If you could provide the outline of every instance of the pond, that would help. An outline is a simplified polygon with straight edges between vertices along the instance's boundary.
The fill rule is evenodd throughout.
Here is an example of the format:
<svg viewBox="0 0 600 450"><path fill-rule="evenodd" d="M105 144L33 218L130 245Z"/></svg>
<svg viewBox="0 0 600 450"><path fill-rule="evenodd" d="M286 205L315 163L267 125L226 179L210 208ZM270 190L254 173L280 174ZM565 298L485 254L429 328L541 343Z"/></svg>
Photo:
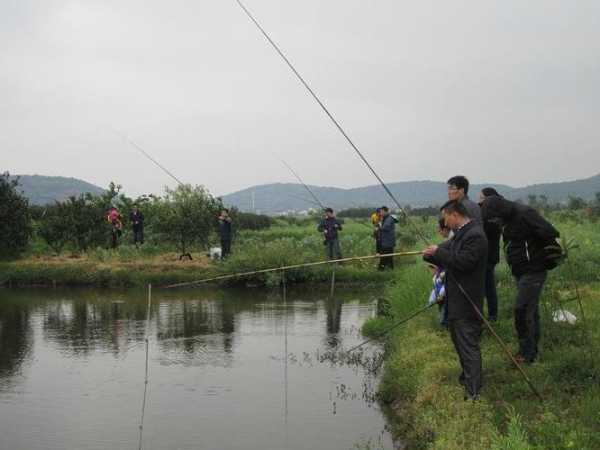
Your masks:
<svg viewBox="0 0 600 450"><path fill-rule="evenodd" d="M289 289L284 300L281 290L204 288L188 290L153 290L149 329L148 387L142 437L144 449L240 449L244 450L394 448L374 395L376 380L371 369L378 364L378 346L368 346L357 360L345 361L338 358L340 350L361 343L360 325L376 311L376 299L374 290L338 289L331 299L327 288L307 286ZM146 290L37 289L1 289L0 294L0 448L15 450L47 450L138 449L146 363L145 337L147 309Z"/></svg>

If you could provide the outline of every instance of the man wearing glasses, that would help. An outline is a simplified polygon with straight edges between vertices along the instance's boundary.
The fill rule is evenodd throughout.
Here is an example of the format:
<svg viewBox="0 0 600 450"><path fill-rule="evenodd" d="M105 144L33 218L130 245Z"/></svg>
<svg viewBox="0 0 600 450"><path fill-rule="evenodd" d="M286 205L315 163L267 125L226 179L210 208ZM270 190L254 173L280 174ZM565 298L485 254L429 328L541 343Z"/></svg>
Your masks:
<svg viewBox="0 0 600 450"><path fill-rule="evenodd" d="M469 217L479 225L482 225L481 211L480 206L468 198L469 182L465 176L458 175L450 178L447 182L448 188L448 201L457 201L463 204L467 210Z"/></svg>

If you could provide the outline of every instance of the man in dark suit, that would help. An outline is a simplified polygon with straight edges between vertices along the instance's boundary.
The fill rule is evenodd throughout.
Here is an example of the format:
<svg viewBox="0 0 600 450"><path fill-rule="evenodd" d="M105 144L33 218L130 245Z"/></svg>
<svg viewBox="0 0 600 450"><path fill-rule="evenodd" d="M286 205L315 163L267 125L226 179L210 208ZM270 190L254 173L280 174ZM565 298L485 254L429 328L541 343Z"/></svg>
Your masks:
<svg viewBox="0 0 600 450"><path fill-rule="evenodd" d="M424 250L424 260L446 269L446 291L448 306L449 331L463 370L458 381L465 386L465 400L477 400L481 386L481 378L482 364L480 348L481 329L481 311L483 303L488 245L486 237L481 226L471 218L464 204L457 200L450 200L441 209L446 226L455 232L453 238L439 245L431 245Z"/></svg>

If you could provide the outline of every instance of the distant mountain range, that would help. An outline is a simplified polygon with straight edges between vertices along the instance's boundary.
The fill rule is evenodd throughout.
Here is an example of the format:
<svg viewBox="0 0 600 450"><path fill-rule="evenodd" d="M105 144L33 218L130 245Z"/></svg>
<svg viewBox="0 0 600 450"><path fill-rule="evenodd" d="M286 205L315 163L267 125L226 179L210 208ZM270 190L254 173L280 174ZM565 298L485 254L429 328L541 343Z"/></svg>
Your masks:
<svg viewBox="0 0 600 450"><path fill-rule="evenodd" d="M225 205L234 206L243 211L255 211L265 214L274 214L306 210L317 206L314 200L302 185L291 183L275 183L255 186L223 196ZM600 192L600 174L588 178L565 182L537 184L519 188L496 184L476 184L471 186L470 191L471 195L476 197L478 193L483 187L490 186L496 188L501 194L510 199L521 199L526 201L529 195L545 195L550 202L566 202L570 196L576 196L588 200L593 199L596 192ZM310 188L322 203L337 210L355 207L385 205L392 206L389 198L381 186L377 185L348 189L310 185ZM440 205L447 199L445 182L427 181L408 181L388 184L389 188L402 204L416 207Z"/></svg>
<svg viewBox="0 0 600 450"><path fill-rule="evenodd" d="M41 205L50 204L56 201L61 201L66 199L70 196L78 196L83 193L102 194L104 189L87 182L74 178L61 177L55 176L27 175L11 176L11 179L18 177L19 184L18 190L22 191L33 205Z"/></svg>
<svg viewBox="0 0 600 450"><path fill-rule="evenodd" d="M318 206L302 185L293 183L277 183L256 186L232 193L221 197L226 205L236 207L243 211L253 211L272 215L289 212L300 212ZM529 195L545 195L550 202L566 202L570 196L576 196L588 200L593 199L596 192L600 192L600 174L588 178L565 182L537 184L519 188L496 184L477 184L470 187L471 196L476 196L480 189L486 186L492 186L509 199L521 199L526 201ZM63 200L73 195L77 196L86 192L100 194L105 190L90 183L74 178L34 175L19 175L19 188L29 199L31 204L41 205ZM391 201L381 186L377 185L348 189L310 185L310 188L320 200L324 204L338 210L354 207L370 207L384 204L392 206ZM434 181L408 181L388 184L390 189L403 205L415 207L439 205L446 200L446 183Z"/></svg>

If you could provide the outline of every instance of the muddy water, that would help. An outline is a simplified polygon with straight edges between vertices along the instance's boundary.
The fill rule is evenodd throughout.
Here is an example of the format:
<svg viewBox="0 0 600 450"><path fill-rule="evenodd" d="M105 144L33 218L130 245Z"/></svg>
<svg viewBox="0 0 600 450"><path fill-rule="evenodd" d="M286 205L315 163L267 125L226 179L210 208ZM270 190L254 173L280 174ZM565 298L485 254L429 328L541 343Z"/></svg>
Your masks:
<svg viewBox="0 0 600 450"><path fill-rule="evenodd" d="M331 300L326 288L297 288L289 291L285 303L279 290L226 290L208 288L183 291L154 290L149 327L149 385L143 435L143 449L242 449L247 450L393 448L384 420L373 398L374 378L360 361L347 364L335 358L341 349L360 343L359 326L376 311L373 291L339 290ZM41 289L0 290L0 450L137 449L144 384L146 308L146 295L143 290L123 291ZM372 346L363 354L368 367L375 365L369 356L378 349Z"/></svg>

